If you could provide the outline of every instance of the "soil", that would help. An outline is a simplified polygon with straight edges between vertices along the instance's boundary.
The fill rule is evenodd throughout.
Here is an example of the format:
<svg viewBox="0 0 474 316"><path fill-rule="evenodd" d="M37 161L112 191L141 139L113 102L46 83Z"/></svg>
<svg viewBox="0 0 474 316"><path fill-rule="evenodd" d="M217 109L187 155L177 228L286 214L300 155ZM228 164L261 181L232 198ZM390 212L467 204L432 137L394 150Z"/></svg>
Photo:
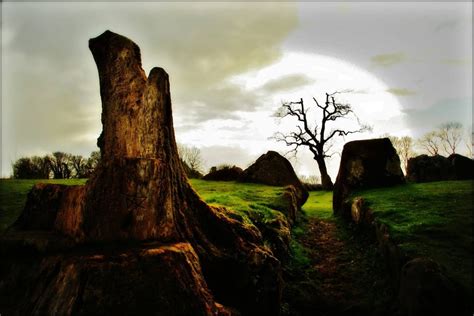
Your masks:
<svg viewBox="0 0 474 316"><path fill-rule="evenodd" d="M310 263L304 267L287 267L285 275L287 285L284 291L283 315L398 315L396 297L385 268L374 244L364 233L337 220L322 220L315 218L309 218L306 223L302 224L304 233L294 236L295 240L304 247Z"/></svg>

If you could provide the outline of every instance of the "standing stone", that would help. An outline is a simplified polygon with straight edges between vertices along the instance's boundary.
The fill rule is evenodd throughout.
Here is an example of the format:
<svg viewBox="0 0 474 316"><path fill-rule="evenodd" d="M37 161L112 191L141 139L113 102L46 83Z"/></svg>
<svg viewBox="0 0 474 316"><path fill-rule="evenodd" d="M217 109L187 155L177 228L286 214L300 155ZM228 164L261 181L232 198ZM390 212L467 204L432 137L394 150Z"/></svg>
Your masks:
<svg viewBox="0 0 474 316"><path fill-rule="evenodd" d="M431 156L425 155L418 155L420 156L413 157L408 160L407 167L407 181L418 182L444 181L450 179L453 173L451 163L447 158L440 155Z"/></svg>
<svg viewBox="0 0 474 316"><path fill-rule="evenodd" d="M23 214L2 243L9 259L3 271L10 271L8 281L0 283L0 297L16 284L19 278L25 278L27 296L19 294L8 300L29 312L90 314L98 310L105 314L123 310L120 306L143 306L137 311L144 311L145 306L162 311L163 315L189 314L198 315L213 315L228 312L216 300L245 314L278 314L281 294L280 263L265 246L258 229L230 216L225 208L210 207L203 202L188 183L178 155L173 126L170 90L168 74L162 68L153 68L147 78L142 68L139 47L130 40L120 35L107 31L98 37L90 40L89 45L99 72L103 130L98 140L102 158L94 173L84 187L67 187L51 185L36 186L31 193ZM26 232L34 250L41 253L36 264L21 265L15 257L22 252L18 245L26 244L24 238ZM65 239L74 241L58 245L42 242L46 235L49 241ZM32 227L46 232L39 235L29 231ZM54 292L61 293L52 300L45 296Z"/></svg>
<svg viewBox="0 0 474 316"><path fill-rule="evenodd" d="M298 178L290 162L284 157L274 151L268 151L267 153L260 156L252 165L245 169L242 175L242 181L260 183L275 186L282 186L291 185L294 187L297 194L298 206L301 207L306 201L309 195L309 194Z"/></svg>
<svg viewBox="0 0 474 316"><path fill-rule="evenodd" d="M351 213L350 204L344 203L354 189L359 189L390 186L405 183L404 176L400 167L400 160L393 146L388 138L378 139L362 140L349 142L344 145L339 170L334 188L333 199L333 206L334 214L341 215L349 217Z"/></svg>
<svg viewBox="0 0 474 316"><path fill-rule="evenodd" d="M456 180L465 180L474 179L474 160L462 155L456 154L452 154L447 158L451 163L453 174L452 178Z"/></svg>
<svg viewBox="0 0 474 316"><path fill-rule="evenodd" d="M407 179L410 181L419 183L420 182L443 181L454 180L466 180L474 178L474 160L458 154L451 154L448 158L438 155L432 156L424 155L420 155L409 159L407 169Z"/></svg>

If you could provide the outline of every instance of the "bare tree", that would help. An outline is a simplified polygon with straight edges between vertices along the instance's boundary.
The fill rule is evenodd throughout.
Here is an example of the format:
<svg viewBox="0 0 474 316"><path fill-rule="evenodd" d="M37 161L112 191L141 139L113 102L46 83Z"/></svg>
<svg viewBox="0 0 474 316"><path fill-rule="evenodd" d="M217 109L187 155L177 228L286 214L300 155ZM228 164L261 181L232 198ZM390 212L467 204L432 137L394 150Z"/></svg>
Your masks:
<svg viewBox="0 0 474 316"><path fill-rule="evenodd" d="M442 146L444 150L448 155L456 153L456 149L462 138L463 131L461 123L455 122L449 122L442 125L439 129L439 136Z"/></svg>
<svg viewBox="0 0 474 316"><path fill-rule="evenodd" d="M333 182L328 174L325 159L332 156L329 152L332 146L332 141L335 136L345 136L350 134L362 132L370 129L369 127L361 124L349 104L337 103L334 96L340 92L335 92L331 94L326 93L326 100L323 105L319 104L316 98L312 97L316 107L322 114L321 120L313 125L308 118L308 109L305 108L303 98L296 102L284 102L275 115L280 118L284 118L290 116L296 118L297 122L296 127L296 131L286 134L279 132L273 136L278 141L284 142L288 146L293 148L289 151L296 153L300 147L305 147L309 149L318 165L321 177L322 187L327 190L331 190L333 186ZM348 117L351 113L354 116L359 124L359 128L354 130L346 130L338 128L331 128L328 132L329 124L339 119Z"/></svg>
<svg viewBox="0 0 474 316"><path fill-rule="evenodd" d="M203 167L203 162L200 149L196 147L189 147L178 143L178 153L180 157L186 165L191 169L187 172L188 176L192 175L193 178L196 173L196 175L200 174Z"/></svg>
<svg viewBox="0 0 474 316"><path fill-rule="evenodd" d="M400 142L399 146L400 154L405 172L406 172L409 158L413 157L415 154L413 147L414 142L412 138L408 136L404 136L400 138Z"/></svg>
<svg viewBox="0 0 474 316"><path fill-rule="evenodd" d="M401 161L402 167L406 173L409 158L413 157L414 156L413 145L413 139L409 136L398 137L394 136L388 136L397 152L399 156Z"/></svg>
<svg viewBox="0 0 474 316"><path fill-rule="evenodd" d="M473 158L474 136L473 138L473 134L472 131L469 127L468 129L467 127L464 140L466 147L466 151L469 158Z"/></svg>
<svg viewBox="0 0 474 316"><path fill-rule="evenodd" d="M77 178L85 178L88 176L87 173L87 159L80 155L71 155L70 158L70 162L71 166L74 171L74 176Z"/></svg>
<svg viewBox="0 0 474 316"><path fill-rule="evenodd" d="M49 163L55 179L65 179L70 178L71 174L70 163L70 156L72 155L62 152L54 152L49 158Z"/></svg>
<svg viewBox="0 0 474 316"><path fill-rule="evenodd" d="M49 161L49 157L31 156L33 157L23 157L17 160L13 165L13 177L17 179L48 179L51 171Z"/></svg>
<svg viewBox="0 0 474 316"><path fill-rule="evenodd" d="M421 138L418 141L419 146L423 148L430 156L438 155L441 148L441 139L439 133L440 132L434 131L427 133Z"/></svg>

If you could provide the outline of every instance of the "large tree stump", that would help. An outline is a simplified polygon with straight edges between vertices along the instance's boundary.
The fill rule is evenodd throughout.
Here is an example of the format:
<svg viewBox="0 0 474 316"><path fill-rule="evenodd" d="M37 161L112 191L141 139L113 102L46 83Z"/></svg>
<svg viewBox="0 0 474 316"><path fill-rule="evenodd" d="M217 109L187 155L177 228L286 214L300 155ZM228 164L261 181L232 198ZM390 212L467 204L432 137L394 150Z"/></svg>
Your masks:
<svg viewBox="0 0 474 316"><path fill-rule="evenodd" d="M57 307L67 301L72 313L85 314L93 311L94 303L105 313L115 310L113 306L124 293L115 283L130 287L127 299L134 306L160 307L164 314L212 314L228 312L217 301L245 314L278 315L281 290L280 263L263 244L260 232L223 208L210 207L202 201L189 184L178 157L173 127L171 101L168 75L162 68L153 68L147 78L141 66L140 51L137 45L125 37L108 31L90 41L89 45L98 68L103 111L102 115L103 131L98 141L102 156L100 164L84 187L68 187L53 185L37 185L29 195L24 212L8 235L2 241L2 251L19 255L20 245L28 244L38 256L37 264L28 266L16 265L32 271L18 273L18 268L11 268L17 261L13 255L3 271L16 270L0 284L0 297L14 281L16 276L34 280L27 289L36 295L34 299L13 295L13 300L26 311L55 312ZM45 238L31 233L31 229L48 231L52 234L60 234L69 241L53 246L51 235L47 235L48 243L30 239ZM94 256L105 256L96 249L107 249L118 242L128 247L107 256L101 261L92 261ZM65 291L64 295L52 301L42 296L49 291ZM144 280L146 287L134 294L138 280ZM143 242L154 242L153 248L143 251ZM68 249L67 261L58 267L58 262L64 260L64 248ZM152 292L144 298L140 293L148 290L147 286L153 287ZM60 288L65 281L74 284L65 289ZM102 297L94 300L90 297L95 291ZM29 231L29 243L24 242L25 233ZM84 282L91 287L88 292L82 288ZM199 290L185 290L190 285ZM118 267L106 272L102 271L113 266ZM175 297L183 293L182 299Z"/></svg>

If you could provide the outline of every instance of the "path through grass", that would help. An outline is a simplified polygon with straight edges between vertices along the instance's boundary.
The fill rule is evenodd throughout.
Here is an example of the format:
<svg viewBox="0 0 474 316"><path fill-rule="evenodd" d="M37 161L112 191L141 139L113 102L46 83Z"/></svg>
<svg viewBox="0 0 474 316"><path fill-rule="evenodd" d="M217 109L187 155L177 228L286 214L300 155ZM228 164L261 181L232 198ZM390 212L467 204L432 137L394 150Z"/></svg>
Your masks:
<svg viewBox="0 0 474 316"><path fill-rule="evenodd" d="M376 315L381 314L390 315L393 309L395 296L391 287L384 267L380 263L381 259L372 240L368 239L365 235L358 232L332 215L332 192L317 191L311 192L308 200L303 209L306 215L306 219L293 229L293 260L285 271L285 277L287 284L284 293L284 315Z"/></svg>

